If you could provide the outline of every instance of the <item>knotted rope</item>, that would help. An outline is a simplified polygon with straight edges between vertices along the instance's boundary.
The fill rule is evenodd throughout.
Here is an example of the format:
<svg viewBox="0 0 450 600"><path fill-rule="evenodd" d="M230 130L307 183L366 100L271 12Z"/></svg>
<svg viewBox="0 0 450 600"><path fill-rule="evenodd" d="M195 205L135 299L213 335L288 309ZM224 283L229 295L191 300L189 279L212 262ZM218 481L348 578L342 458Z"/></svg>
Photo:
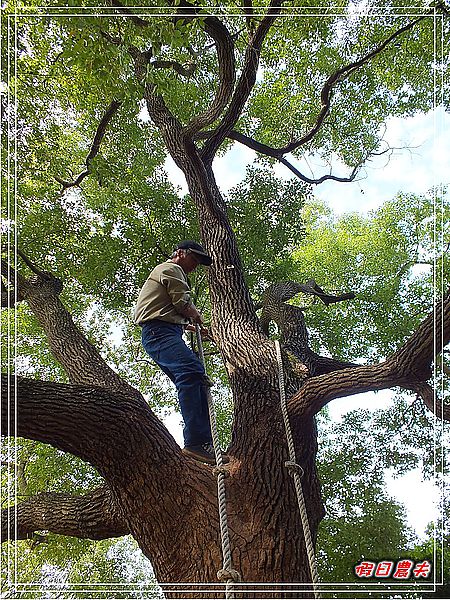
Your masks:
<svg viewBox="0 0 450 600"><path fill-rule="evenodd" d="M314 597L319 600L320 596L318 589L319 581L315 555L302 486L301 479L304 473L303 469L296 461L295 447L289 419L285 389L284 374L281 351L279 342L275 340L278 368L278 375L281 405L281 410L285 428L290 460L285 462L286 467L293 478L295 487L304 535L307 554L313 587Z"/></svg>
<svg viewBox="0 0 450 600"><path fill-rule="evenodd" d="M217 574L218 579L226 584L226 600L234 600L234 595L233 584L241 581L241 576L239 572L233 569L227 515L226 500L225 479L228 475L227 471L224 467L217 426L214 404L209 385L206 389L213 444L216 462L216 466L213 472L217 477L218 499L220 530L223 561L222 569L219 570ZM200 327L196 324L196 337L199 356L206 370Z"/></svg>

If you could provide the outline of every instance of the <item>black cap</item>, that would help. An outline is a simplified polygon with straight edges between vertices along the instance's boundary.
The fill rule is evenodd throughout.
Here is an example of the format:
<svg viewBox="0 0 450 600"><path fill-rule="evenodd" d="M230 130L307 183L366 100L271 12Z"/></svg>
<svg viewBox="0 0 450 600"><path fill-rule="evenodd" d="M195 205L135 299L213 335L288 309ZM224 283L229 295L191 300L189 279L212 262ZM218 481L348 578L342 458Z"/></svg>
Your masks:
<svg viewBox="0 0 450 600"><path fill-rule="evenodd" d="M198 243L192 240L186 240L181 242L177 245L176 250L180 249L189 250L194 253L201 264L209 267L212 263L212 259L206 252L202 246Z"/></svg>

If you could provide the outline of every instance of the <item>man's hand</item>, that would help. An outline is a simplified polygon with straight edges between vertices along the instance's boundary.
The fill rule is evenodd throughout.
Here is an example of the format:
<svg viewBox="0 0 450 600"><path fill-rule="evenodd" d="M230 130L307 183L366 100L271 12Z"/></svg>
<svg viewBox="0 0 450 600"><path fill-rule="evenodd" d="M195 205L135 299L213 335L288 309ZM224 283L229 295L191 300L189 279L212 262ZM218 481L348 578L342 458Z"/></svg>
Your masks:
<svg viewBox="0 0 450 600"><path fill-rule="evenodd" d="M200 327L200 333L203 340L206 340L213 341L212 335L211 334L208 328L202 325ZM185 330L188 331L192 332L196 332L196 325L190 324L189 324L185 326Z"/></svg>
<svg viewBox="0 0 450 600"><path fill-rule="evenodd" d="M201 326L200 331L202 339L202 340L213 341L213 339L209 330L207 327Z"/></svg>
<svg viewBox="0 0 450 600"><path fill-rule="evenodd" d="M203 321L203 319L200 313L195 306L195 305L192 304L185 308L182 314L188 318L193 322L202 325Z"/></svg>

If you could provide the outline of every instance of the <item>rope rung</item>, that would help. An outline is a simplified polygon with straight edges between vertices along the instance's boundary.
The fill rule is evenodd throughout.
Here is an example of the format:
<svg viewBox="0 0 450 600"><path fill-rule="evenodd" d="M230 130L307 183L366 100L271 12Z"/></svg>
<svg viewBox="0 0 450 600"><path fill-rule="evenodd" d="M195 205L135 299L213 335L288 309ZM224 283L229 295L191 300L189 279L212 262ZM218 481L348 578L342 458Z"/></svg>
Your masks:
<svg viewBox="0 0 450 600"><path fill-rule="evenodd" d="M301 465L293 461L285 461L285 466L288 471L289 471L290 475L293 475L297 473L302 478L304 474L304 470Z"/></svg>
<svg viewBox="0 0 450 600"><path fill-rule="evenodd" d="M216 476L223 475L224 477L228 477L231 475L230 474L226 466L216 466L215 468L214 466L212 473Z"/></svg>
<svg viewBox="0 0 450 600"><path fill-rule="evenodd" d="M217 576L218 580L225 582L229 582L231 581L235 583L241 582L242 578L240 574L237 570L233 569L228 569L222 568L217 572Z"/></svg>

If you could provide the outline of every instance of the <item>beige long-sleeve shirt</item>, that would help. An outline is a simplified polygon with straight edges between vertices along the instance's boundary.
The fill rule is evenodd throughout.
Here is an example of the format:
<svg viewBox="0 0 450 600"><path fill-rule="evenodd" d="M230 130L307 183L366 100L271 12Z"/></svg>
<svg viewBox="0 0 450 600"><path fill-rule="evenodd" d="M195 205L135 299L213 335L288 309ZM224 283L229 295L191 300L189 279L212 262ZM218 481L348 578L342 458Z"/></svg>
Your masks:
<svg viewBox="0 0 450 600"><path fill-rule="evenodd" d="M181 267L169 260L155 267L141 289L134 312L135 321L139 326L152 319L156 319L179 324L188 324L189 320L180 313L192 303L189 284L187 276Z"/></svg>

